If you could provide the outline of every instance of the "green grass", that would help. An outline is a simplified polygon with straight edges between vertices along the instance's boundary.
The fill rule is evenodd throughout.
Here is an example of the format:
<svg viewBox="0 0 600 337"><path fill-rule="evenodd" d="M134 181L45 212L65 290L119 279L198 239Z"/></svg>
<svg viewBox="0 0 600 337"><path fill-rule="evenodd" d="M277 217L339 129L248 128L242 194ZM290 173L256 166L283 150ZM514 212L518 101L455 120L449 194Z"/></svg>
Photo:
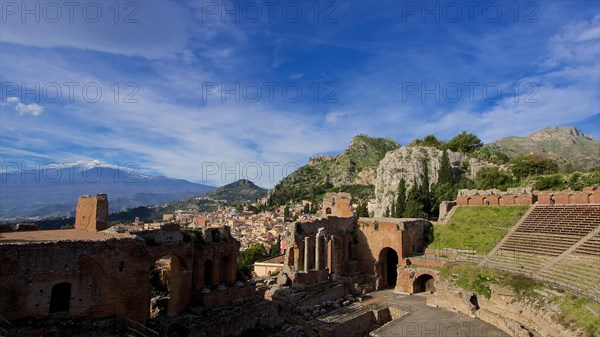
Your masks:
<svg viewBox="0 0 600 337"><path fill-rule="evenodd" d="M491 296L490 284L496 284L505 286L510 288L514 291L518 298L534 298L539 295L534 290L545 287L543 284L525 276L501 271L477 267L479 266L463 263L450 263L441 268L441 273L442 277L462 288L473 291L488 298Z"/></svg>
<svg viewBox="0 0 600 337"><path fill-rule="evenodd" d="M563 296L556 299L561 309L561 314L558 316L559 322L565 326L573 325L582 328L588 337L596 337L600 336L600 304L597 303L585 298L579 297L571 293L568 293Z"/></svg>
<svg viewBox="0 0 600 337"><path fill-rule="evenodd" d="M491 297L490 284L496 284L508 287L514 291L519 299L529 298L527 299L541 298L535 290L551 287L522 275L483 268L474 265L462 263L449 263L442 267L440 274L444 279L461 288L472 291L487 298ZM563 295L549 297L546 301L555 303L559 305L560 311L555 318L560 324L568 328L582 329L587 337L600 337L600 304L568 292Z"/></svg>
<svg viewBox="0 0 600 337"><path fill-rule="evenodd" d="M441 249L445 248L464 249L475 249L478 254L487 254L503 237L510 227L514 226L527 210L529 206L464 206L457 209L449 224L445 225L434 225L434 238L429 248Z"/></svg>

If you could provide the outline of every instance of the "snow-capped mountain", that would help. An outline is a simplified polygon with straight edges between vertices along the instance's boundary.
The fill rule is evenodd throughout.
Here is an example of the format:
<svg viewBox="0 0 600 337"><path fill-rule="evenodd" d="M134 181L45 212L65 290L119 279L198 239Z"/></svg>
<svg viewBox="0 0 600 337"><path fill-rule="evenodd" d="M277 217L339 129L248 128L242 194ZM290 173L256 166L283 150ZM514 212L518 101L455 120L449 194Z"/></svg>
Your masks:
<svg viewBox="0 0 600 337"><path fill-rule="evenodd" d="M24 168L6 162L3 166L3 171L0 175L0 219L73 215L79 195L103 193L108 194L110 211L117 211L131 207L163 203L203 194L214 189L214 187L195 183L180 179L175 179L162 176L154 176L141 172L137 166L133 164L114 165L95 161L44 165L28 165Z"/></svg>

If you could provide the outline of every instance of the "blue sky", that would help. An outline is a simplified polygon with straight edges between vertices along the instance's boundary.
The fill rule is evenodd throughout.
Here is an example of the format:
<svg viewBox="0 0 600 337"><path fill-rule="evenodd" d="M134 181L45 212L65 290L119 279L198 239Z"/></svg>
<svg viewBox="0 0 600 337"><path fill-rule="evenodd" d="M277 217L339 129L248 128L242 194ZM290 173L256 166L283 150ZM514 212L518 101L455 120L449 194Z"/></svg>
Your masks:
<svg viewBox="0 0 600 337"><path fill-rule="evenodd" d="M0 153L2 162L27 165L96 160L114 164L136 163L141 171L216 185L247 177L268 188L317 153L339 154L357 133L392 138L403 144L432 133L445 140L464 129L477 134L486 142L510 135L526 135L547 126L573 125L600 140L600 4L594 1L480 2L472 6L462 2L427 1L288 1L284 2L176 1L82 1L68 8L63 2L2 1L0 24Z"/></svg>

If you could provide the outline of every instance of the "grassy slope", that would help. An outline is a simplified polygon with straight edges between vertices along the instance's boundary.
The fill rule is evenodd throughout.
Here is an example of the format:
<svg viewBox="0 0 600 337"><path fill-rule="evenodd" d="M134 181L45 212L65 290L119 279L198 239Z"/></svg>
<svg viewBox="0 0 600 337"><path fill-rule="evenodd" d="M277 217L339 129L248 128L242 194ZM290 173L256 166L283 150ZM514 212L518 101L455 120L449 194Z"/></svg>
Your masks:
<svg viewBox="0 0 600 337"><path fill-rule="evenodd" d="M464 206L457 209L453 217L448 225L434 225L434 241L428 246L431 248L440 249L444 248L465 249L475 249L478 254L487 254L501 239L510 227L514 226L527 210L529 206Z"/></svg>
<svg viewBox="0 0 600 337"><path fill-rule="evenodd" d="M444 266L441 271L441 276L452 283L461 288L473 291L487 298L491 296L490 284L497 284L509 287L513 289L519 298L535 299L540 295L534 291L538 289L551 288L525 276L494 270L482 268L472 265L461 263L452 263ZM561 311L556 318L563 326L580 328L585 331L585 336L594 337L600 336L600 304L568 292L561 296L556 296L550 299L551 302L557 303L560 307ZM554 289L559 294L560 290Z"/></svg>

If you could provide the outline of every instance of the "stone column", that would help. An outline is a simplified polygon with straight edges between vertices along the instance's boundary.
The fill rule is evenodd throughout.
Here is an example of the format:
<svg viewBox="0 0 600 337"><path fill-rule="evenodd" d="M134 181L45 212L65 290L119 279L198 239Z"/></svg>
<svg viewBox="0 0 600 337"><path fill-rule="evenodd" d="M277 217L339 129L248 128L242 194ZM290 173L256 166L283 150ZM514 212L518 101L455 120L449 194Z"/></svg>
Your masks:
<svg viewBox="0 0 600 337"><path fill-rule="evenodd" d="M336 272L335 271L335 252L334 237L335 236L331 235L330 240L330 265L331 267L329 272L332 273Z"/></svg>
<svg viewBox="0 0 600 337"><path fill-rule="evenodd" d="M304 271L307 272L308 272L309 268L309 237L305 237L304 240Z"/></svg>
<svg viewBox="0 0 600 337"><path fill-rule="evenodd" d="M318 233L315 238L315 270L321 270L321 238L322 238Z"/></svg>

